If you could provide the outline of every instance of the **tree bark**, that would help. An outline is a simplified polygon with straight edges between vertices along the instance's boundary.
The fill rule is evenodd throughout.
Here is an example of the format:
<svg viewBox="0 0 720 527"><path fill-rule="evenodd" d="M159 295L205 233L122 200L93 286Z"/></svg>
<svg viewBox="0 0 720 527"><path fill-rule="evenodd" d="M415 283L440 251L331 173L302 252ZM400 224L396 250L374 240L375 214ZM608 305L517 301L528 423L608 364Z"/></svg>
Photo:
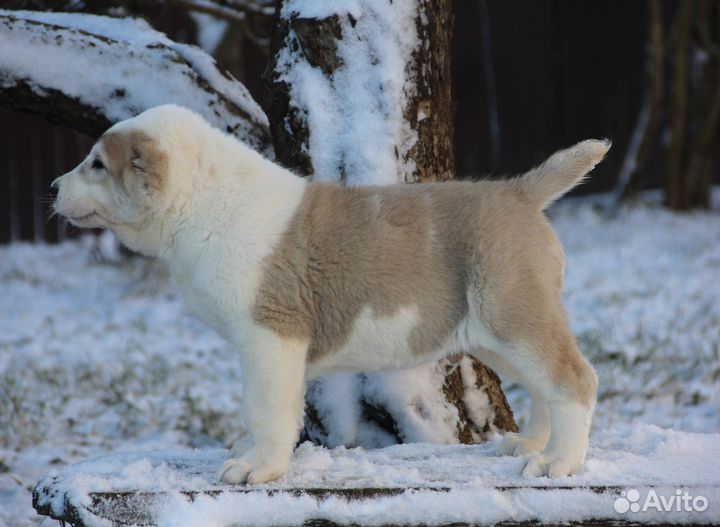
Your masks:
<svg viewBox="0 0 720 527"><path fill-rule="evenodd" d="M639 176L643 169L660 125L664 93L664 58L665 54L663 40L664 35L662 13L662 6L660 0L647 0L646 4L648 16L648 37L646 62L647 76L647 86L641 111L630 141L614 191L612 208L616 212L621 201L637 191Z"/></svg>
<svg viewBox="0 0 720 527"><path fill-rule="evenodd" d="M403 174L401 179L407 182L427 182L448 180L454 178L453 115L451 65L452 13L449 2L422 0L417 7L424 14L416 19L416 27L421 45L416 48L407 69L413 79L414 92L403 109L404 120L418 137L412 146L405 148L398 144L398 156L404 161L411 160L416 168L411 172ZM313 175L315 170L308 152L310 130L300 108L291 103L291 86L278 72L278 57L282 50L300 50L307 63L329 77L343 65L336 48L336 43L342 39L341 19L337 14L324 18L304 18L300 16L278 17L270 52L271 57L266 73L265 105L278 159L305 175Z"/></svg>
<svg viewBox="0 0 720 527"><path fill-rule="evenodd" d="M685 0L677 6L677 31L676 40L673 51L674 62L673 87L673 98L671 102L671 125L672 135L668 153L668 162L666 188L666 200L669 207L676 210L687 210L689 206L688 194L684 180L684 156L686 137L686 126L688 105L687 98L689 42L692 18L693 4L692 0Z"/></svg>
<svg viewBox="0 0 720 527"><path fill-rule="evenodd" d="M373 161L358 165L351 142L337 150L317 139L323 131L313 127L324 111L332 112L350 130L366 117L344 112L343 104L351 105L354 98L364 98L368 93L357 94L357 85L371 90L377 83L371 75L345 79L356 53L366 53L376 58L368 67L383 66L382 43L368 41L368 34L373 34L371 26L392 16L390 2L383 16L367 7L361 13L333 12L323 16L310 16L303 12L302 2L294 1L295 11L289 10L287 1L280 4L270 51L270 62L265 74L265 105L278 161L302 174L322 180L339 180L351 185L365 184L367 175L356 167L374 167ZM418 38L399 75L404 78L403 95L396 142L385 146L394 150L396 162L392 173L383 175L385 182L431 182L452 179L454 172L453 141L453 115L450 53L452 30L451 0L418 0L416 4L414 27ZM389 439L397 442L425 440L440 436L424 435L420 428L409 427L403 412L413 412L410 406L394 399L391 389L383 394L382 384L402 384L403 375L414 376L413 372L364 376L352 380L334 381L332 390L316 384L309 387L304 438L332 446L343 444L350 446L363 442L356 431L333 434L334 413L352 413L358 427L373 426L383 430ZM454 442L471 443L481 441L492 431L518 430L496 375L475 359L455 357L430 366L436 383L427 390L441 392L454 419L444 425L455 428L439 435ZM320 82L330 93L326 98L326 106L318 110L316 101L304 101L302 81ZM341 388L345 393L358 390L357 408L349 408L346 404L328 405L327 393L338 392ZM379 81L383 89L371 93L370 106L381 108L390 105L392 83ZM473 396L483 397L491 411L479 417L472 407ZM384 27L384 37L401 48L403 40ZM360 151L364 145L357 143L373 140L369 133L354 144ZM324 158L333 156L337 163L328 166ZM419 394L420 400L430 394Z"/></svg>
<svg viewBox="0 0 720 527"><path fill-rule="evenodd" d="M707 53L709 59L703 67L703 81L700 85L700 92L697 98L696 113L697 120L695 133L691 145L685 173L689 205L706 208L710 207L710 193L711 175L714 167L717 147L718 130L720 126L720 42L712 41L711 20L716 28L720 22L720 2L702 2L697 4L696 23L700 48Z"/></svg>
<svg viewBox="0 0 720 527"><path fill-rule="evenodd" d="M11 109L38 114L52 121L96 137L116 122L133 116L152 106L165 103L176 103L194 109L216 126L234 135L265 154L272 155L270 136L265 116L243 85L217 67L213 59L197 48L174 43L148 27L146 31L136 25L132 26L134 36L123 39L118 37L126 27L120 26L107 34L87 28L99 26L98 19L79 14L57 17L53 14L3 11L0 15L0 46L12 46L13 53L0 56L0 105ZM106 28L129 23L107 17L103 22ZM46 74L47 63L64 64L54 75Z"/></svg>
<svg viewBox="0 0 720 527"><path fill-rule="evenodd" d="M420 44L413 56L415 60L410 70L416 73L415 81L417 92L407 105L405 118L418 133L418 140L408 155L414 160L417 167L417 173L413 181L422 182L446 181L454 178L455 173L453 117L454 113L451 74L452 30L453 25L452 10L452 2L445 0L438 1L422 0L418 6L421 13L416 22L420 40Z"/></svg>

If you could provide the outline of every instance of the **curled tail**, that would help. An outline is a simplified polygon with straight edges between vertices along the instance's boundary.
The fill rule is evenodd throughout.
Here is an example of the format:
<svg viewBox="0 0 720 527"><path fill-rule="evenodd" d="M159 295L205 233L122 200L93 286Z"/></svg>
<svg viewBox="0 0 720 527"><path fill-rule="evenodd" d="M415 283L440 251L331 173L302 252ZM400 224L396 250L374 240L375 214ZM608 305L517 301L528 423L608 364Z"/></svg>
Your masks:
<svg viewBox="0 0 720 527"><path fill-rule="evenodd" d="M586 176L603 158L611 146L611 141L606 140L586 140L566 149L555 153L539 166L516 178L512 181L528 200L540 208L544 209L582 181Z"/></svg>

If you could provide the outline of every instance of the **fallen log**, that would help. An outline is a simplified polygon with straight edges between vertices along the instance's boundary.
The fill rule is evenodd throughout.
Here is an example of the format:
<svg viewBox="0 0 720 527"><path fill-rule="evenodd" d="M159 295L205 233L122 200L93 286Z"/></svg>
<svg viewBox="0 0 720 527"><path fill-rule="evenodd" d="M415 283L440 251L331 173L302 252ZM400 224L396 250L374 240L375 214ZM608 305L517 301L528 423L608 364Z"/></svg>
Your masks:
<svg viewBox="0 0 720 527"><path fill-rule="evenodd" d="M0 53L0 106L36 114L94 137L98 136L114 123L134 116L148 108L166 103L175 103L195 110L219 128L237 137L259 151L272 156L270 135L266 116L241 83L222 70L211 57L198 48L173 42L140 19L121 19L77 13L54 13L0 10L0 49L11 49L12 53Z"/></svg>

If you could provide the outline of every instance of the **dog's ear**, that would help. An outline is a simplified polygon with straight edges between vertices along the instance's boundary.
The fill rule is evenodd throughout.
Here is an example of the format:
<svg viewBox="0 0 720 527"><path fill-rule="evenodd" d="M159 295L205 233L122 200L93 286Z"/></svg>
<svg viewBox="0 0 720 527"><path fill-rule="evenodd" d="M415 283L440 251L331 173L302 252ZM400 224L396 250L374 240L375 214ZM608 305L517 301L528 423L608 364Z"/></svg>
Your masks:
<svg viewBox="0 0 720 527"><path fill-rule="evenodd" d="M131 164L134 170L141 172L143 172L145 167L142 158L142 153L140 147L133 147L131 153Z"/></svg>
<svg viewBox="0 0 720 527"><path fill-rule="evenodd" d="M143 178L146 188L157 191L161 191L167 176L168 166L168 158L166 153L161 149L158 141L150 136L140 132L133 132L129 142L129 160L134 172Z"/></svg>

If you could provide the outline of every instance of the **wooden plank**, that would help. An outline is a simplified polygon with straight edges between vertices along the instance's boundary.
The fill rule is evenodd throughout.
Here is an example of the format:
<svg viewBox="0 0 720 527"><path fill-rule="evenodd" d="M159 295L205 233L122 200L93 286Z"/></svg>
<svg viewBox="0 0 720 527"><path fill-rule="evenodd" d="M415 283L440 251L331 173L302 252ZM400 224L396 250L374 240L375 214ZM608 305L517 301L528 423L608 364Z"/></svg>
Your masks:
<svg viewBox="0 0 720 527"><path fill-rule="evenodd" d="M334 525L327 520L349 524L361 521L376 525L426 521L435 525L460 521L475 522L489 521L502 525L539 525L540 520L569 524L618 525L687 523L690 518L702 523L716 523L720 515L720 479L711 462L705 464L700 453L686 460L690 465L708 467L694 476L663 471L667 457L647 454L642 474L616 466L611 476L600 477L591 473L559 481L546 478L523 478L518 475L522 459L494 455L495 445L398 445L382 449L326 449L303 442L295 453L286 479L262 485L220 485L215 478L215 470L228 456L226 449L174 449L107 455L59 468L38 483L33 493L33 505L39 513L78 527L152 525L208 516L214 521L235 522L239 525L250 525L262 519L263 524L293 520L308 525ZM613 506L631 488L648 497L651 489L659 496L674 496L680 489L689 496L704 496L710 507L703 511L680 512L623 514ZM596 453L596 461L616 460L626 454L626 450L607 449Z"/></svg>
<svg viewBox="0 0 720 527"><path fill-rule="evenodd" d="M33 505L38 513L69 524L75 527L95 527L82 519L89 514L101 520L109 521L113 527L121 527L135 525L151 527L156 525L152 512L168 494L164 492L94 492L89 494L92 502L88 505L77 504L66 498L62 514L54 514L50 507L39 504L44 493L58 491L49 486L41 489L36 488L33 493ZM320 502L332 497L348 501L367 500L397 496L409 491L431 494L448 492L453 489L446 487L379 488L375 487L349 488L300 488L278 489L257 489L249 487L230 487L222 490L188 491L179 492L192 502L199 496L217 497L223 494L264 494L268 496L289 495L295 497L310 496ZM651 523L599 518L588 520L546 524L535 521L514 522L508 521L495 524L507 527L538 525L581 525L599 527L616 526L620 527L677 525L670 523ZM552 493L582 490L588 490L594 493L618 495L627 487L599 485L582 487L568 486L549 487L545 486L499 486L492 489L510 494L514 492L531 490ZM339 525L330 521L322 519L311 519L304 523L305 526L326 527ZM463 523L454 523L441 525L440 527L468 525Z"/></svg>
<svg viewBox="0 0 720 527"><path fill-rule="evenodd" d="M50 486L42 488L36 488L33 492L33 506L38 514L69 523L77 527L93 527L84 523L82 519L86 511L93 515L110 521L117 526L134 525L155 526L151 510L168 494L163 492L90 492L91 504L87 506L76 504L65 497L63 514L55 514L48 505L42 504L41 498L59 490ZM245 487L232 487L225 490L187 491L180 492L191 502L201 495L215 497L225 493L236 494L264 494L269 496L288 495L295 497L310 496L321 502L332 496L348 500L360 500L396 496L408 491L449 492L448 487L424 488L307 488L259 490Z"/></svg>

